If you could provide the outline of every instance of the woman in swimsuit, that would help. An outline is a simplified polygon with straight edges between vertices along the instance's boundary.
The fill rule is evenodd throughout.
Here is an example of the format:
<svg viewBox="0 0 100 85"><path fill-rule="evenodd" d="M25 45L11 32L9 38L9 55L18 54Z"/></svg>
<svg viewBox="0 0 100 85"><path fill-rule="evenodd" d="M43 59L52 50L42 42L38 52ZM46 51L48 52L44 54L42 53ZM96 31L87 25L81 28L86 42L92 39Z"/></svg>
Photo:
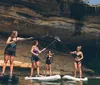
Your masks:
<svg viewBox="0 0 100 85"><path fill-rule="evenodd" d="M75 54L76 56L74 59L74 77L76 77L76 74L77 70L78 70L80 74L80 78L82 78L82 74L81 65L81 61L83 58L83 53L81 52L81 48L83 47L79 46L77 47L77 51L70 52L71 54Z"/></svg>
<svg viewBox="0 0 100 85"><path fill-rule="evenodd" d="M40 51L38 48L38 41L36 40L34 40L33 45L31 49L32 56L31 59L32 66L31 69L31 73L30 75L32 78L33 74L35 65L37 69L37 76L39 76L40 63L39 59L40 61L39 56L39 54L45 50L47 49L45 48Z"/></svg>
<svg viewBox="0 0 100 85"><path fill-rule="evenodd" d="M17 31L13 31L9 37L8 38L7 42L6 43L7 45L4 52L4 61L2 70L2 74L0 75L4 75L6 67L8 60L9 58L10 60L10 77L12 77L13 69L13 62L16 55L16 47L17 41L21 41L29 39L27 38L22 38L18 37L18 32Z"/></svg>
<svg viewBox="0 0 100 85"><path fill-rule="evenodd" d="M46 59L46 76L49 69L50 75L50 77L52 72L51 67L51 60L53 53L50 52L52 51L48 51L48 53Z"/></svg>

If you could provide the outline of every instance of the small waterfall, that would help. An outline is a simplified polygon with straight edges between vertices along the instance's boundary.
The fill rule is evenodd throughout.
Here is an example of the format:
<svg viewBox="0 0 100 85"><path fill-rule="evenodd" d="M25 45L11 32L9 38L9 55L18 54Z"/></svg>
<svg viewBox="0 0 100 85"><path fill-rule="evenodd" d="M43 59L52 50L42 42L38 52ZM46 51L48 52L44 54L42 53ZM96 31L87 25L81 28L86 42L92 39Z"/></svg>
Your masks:
<svg viewBox="0 0 100 85"><path fill-rule="evenodd" d="M83 2L85 2L87 4L91 3L90 2L90 0L83 0Z"/></svg>
<svg viewBox="0 0 100 85"><path fill-rule="evenodd" d="M97 6L95 6L95 10L96 20L98 21L99 20L98 15L99 17L99 7Z"/></svg>

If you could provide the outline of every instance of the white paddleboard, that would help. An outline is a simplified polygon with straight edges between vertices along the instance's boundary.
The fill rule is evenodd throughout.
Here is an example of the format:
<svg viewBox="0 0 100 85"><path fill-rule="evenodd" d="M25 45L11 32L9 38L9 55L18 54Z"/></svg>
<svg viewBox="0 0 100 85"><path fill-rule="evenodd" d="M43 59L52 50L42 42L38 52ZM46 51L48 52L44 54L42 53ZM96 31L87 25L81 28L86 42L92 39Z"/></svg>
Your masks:
<svg viewBox="0 0 100 85"><path fill-rule="evenodd" d="M61 76L59 75L55 75L51 76L47 76L35 77L25 77L25 80L33 80L46 81L54 81L62 79L61 78Z"/></svg>
<svg viewBox="0 0 100 85"><path fill-rule="evenodd" d="M63 79L66 79L76 81L88 81L88 78L87 77L83 78L76 78L72 76L68 75L63 76Z"/></svg>

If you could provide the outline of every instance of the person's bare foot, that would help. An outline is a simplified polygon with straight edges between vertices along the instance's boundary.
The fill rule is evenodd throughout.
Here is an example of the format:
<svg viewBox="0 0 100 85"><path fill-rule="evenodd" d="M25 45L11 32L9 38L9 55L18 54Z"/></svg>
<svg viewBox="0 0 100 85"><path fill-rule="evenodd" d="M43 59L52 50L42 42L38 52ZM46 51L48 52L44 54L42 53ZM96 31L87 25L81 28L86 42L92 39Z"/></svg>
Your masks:
<svg viewBox="0 0 100 85"><path fill-rule="evenodd" d="M49 75L52 76L52 74Z"/></svg>
<svg viewBox="0 0 100 85"><path fill-rule="evenodd" d="M31 77L32 77L32 75L28 76Z"/></svg>
<svg viewBox="0 0 100 85"><path fill-rule="evenodd" d="M0 76L5 76L5 74L3 73L1 73Z"/></svg>
<svg viewBox="0 0 100 85"><path fill-rule="evenodd" d="M44 77L41 75L36 75L36 77Z"/></svg>

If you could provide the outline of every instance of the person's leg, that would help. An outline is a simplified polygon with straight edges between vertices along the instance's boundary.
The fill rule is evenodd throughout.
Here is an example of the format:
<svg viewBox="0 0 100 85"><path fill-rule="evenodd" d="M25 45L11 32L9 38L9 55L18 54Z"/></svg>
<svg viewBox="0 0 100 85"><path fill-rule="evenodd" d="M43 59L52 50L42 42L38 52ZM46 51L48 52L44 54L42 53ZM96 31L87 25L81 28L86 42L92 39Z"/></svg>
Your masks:
<svg viewBox="0 0 100 85"><path fill-rule="evenodd" d="M12 76L13 72L13 63L15 56L10 56L10 76Z"/></svg>
<svg viewBox="0 0 100 85"><path fill-rule="evenodd" d="M40 71L40 62L38 61L36 62L37 70L37 75L39 75Z"/></svg>
<svg viewBox="0 0 100 85"><path fill-rule="evenodd" d="M37 62L34 63L34 68L37 68Z"/></svg>
<svg viewBox="0 0 100 85"><path fill-rule="evenodd" d="M5 54L4 55L4 61L2 70L2 74L6 73L5 72L6 67L9 57L9 55Z"/></svg>
<svg viewBox="0 0 100 85"><path fill-rule="evenodd" d="M31 76L32 78L34 70L35 62L32 62L31 71L30 77Z"/></svg>
<svg viewBox="0 0 100 85"><path fill-rule="evenodd" d="M46 64L46 76L48 72L48 64Z"/></svg>
<svg viewBox="0 0 100 85"><path fill-rule="evenodd" d="M50 63L49 67L50 73L50 77L52 74L52 68Z"/></svg>
<svg viewBox="0 0 100 85"><path fill-rule="evenodd" d="M78 66L80 77L81 78L82 78L82 74L81 63L79 61Z"/></svg>
<svg viewBox="0 0 100 85"><path fill-rule="evenodd" d="M77 67L77 63L75 61L74 63L74 77L76 77Z"/></svg>

